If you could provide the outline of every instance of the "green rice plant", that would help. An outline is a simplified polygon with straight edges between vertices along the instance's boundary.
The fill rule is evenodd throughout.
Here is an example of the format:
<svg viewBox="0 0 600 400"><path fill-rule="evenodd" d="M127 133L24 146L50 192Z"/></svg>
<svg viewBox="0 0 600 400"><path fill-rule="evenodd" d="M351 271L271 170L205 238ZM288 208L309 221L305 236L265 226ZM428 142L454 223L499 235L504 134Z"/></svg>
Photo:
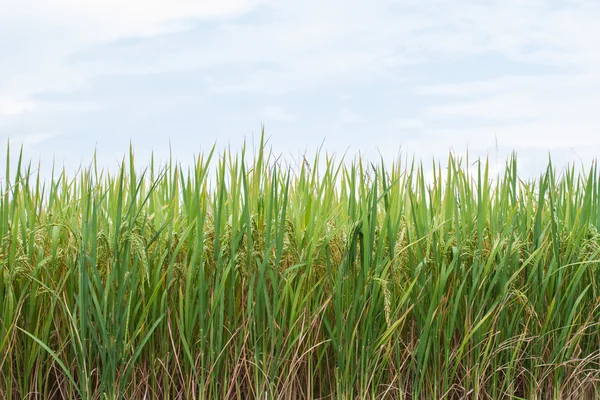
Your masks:
<svg viewBox="0 0 600 400"><path fill-rule="evenodd" d="M164 164L135 165L133 147L116 172L100 169L95 160L74 175L54 169L48 180L19 153L6 149L6 177L0 181L0 399L80 398L85 399L383 399L496 398L551 399L600 397L600 287L600 184L597 163L580 172L572 165L558 172L549 159L547 169L536 178L520 178L516 155L510 156L502 172L493 177L486 159L470 160L450 155L446 163L434 161L428 174L424 163L403 159L374 163L317 152L314 159L292 168L268 149L263 135L257 149L217 152L213 146L186 168L171 158Z"/></svg>

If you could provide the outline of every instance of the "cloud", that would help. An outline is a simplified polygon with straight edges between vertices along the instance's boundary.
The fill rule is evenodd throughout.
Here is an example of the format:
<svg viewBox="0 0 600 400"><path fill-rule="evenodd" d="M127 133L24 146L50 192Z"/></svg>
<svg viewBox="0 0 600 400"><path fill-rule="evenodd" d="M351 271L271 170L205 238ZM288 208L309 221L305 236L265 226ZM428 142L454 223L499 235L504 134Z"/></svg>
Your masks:
<svg viewBox="0 0 600 400"><path fill-rule="evenodd" d="M477 128L481 131L495 132L504 145L515 147L523 146L535 148L553 148L575 146L600 145L600 115L593 110L600 100L600 75L591 73L574 75L570 74L529 77L506 77L467 84L432 86L424 88L423 92L430 94L444 94L449 97L442 104L429 107L423 111L423 116L428 119L446 121L456 119L464 121L483 120ZM467 136L477 137L476 133L463 130L462 134L455 132L449 135L456 137Z"/></svg>
<svg viewBox="0 0 600 400"><path fill-rule="evenodd" d="M222 0L217 2L205 0L174 0L167 2L159 0L36 0L23 0L15 4L11 1L3 2L0 6L0 13L4 16L2 20L33 21L41 22L46 25L55 25L66 31L77 33L74 41L97 41L104 42L124 37L154 35L180 28L191 19L199 18L203 19L227 17L240 14L248 11L258 4L258 0Z"/></svg>
<svg viewBox="0 0 600 400"><path fill-rule="evenodd" d="M56 137L57 133L48 132L45 132L41 133L35 133L29 134L25 137L23 138L22 142L24 146L33 146L49 140Z"/></svg>
<svg viewBox="0 0 600 400"><path fill-rule="evenodd" d="M392 126L395 128L402 130L415 130L422 131L425 127L424 121L419 118L400 118L393 121Z"/></svg>
<svg viewBox="0 0 600 400"><path fill-rule="evenodd" d="M364 118L359 114L348 109L344 109L339 112L337 117L340 122L348 124L364 122Z"/></svg>
<svg viewBox="0 0 600 400"><path fill-rule="evenodd" d="M22 100L0 96L0 117L3 115L12 115L19 114L23 112L30 111L34 108L33 102L26 100Z"/></svg>
<svg viewBox="0 0 600 400"><path fill-rule="evenodd" d="M18 134L68 131L72 135L124 130L139 132L173 126L172 131L192 131L207 119L229 135L235 135L243 124L277 121L295 121L285 127L290 133L280 136L284 143L319 142L326 135L340 135L343 139L326 142L359 148L373 145L395 153L399 145L418 153L444 155L450 146L488 151L497 141L502 148L520 148L536 160L544 159L536 154L551 149L567 156L569 147L596 149L600 116L593 107L600 102L600 58L596 38L600 36L600 2L577 0L559 2L543 0L465 0L459 5L442 1L342 0L321 1L227 0L221 2L180 0L170 2L131 0L26 0L0 3L0 51L10 55L9 62L0 64L0 125L4 130L18 128ZM363 132L361 121L369 121L370 133Z"/></svg>
<svg viewBox="0 0 600 400"><path fill-rule="evenodd" d="M12 1L0 1L0 51L9 57L0 66L0 91L3 95L0 105L0 112L13 114L28 111L36 106L35 96L39 93L72 91L85 86L94 75L77 67L71 61L74 56L94 46L111 43L128 38L152 37L189 28L190 20L227 18L245 13L260 3L260 0L239 0L207 1L175 0L167 2L159 0L84 0L34 0Z"/></svg>
<svg viewBox="0 0 600 400"><path fill-rule="evenodd" d="M263 111L264 117L268 120L266 121L272 120L279 121L288 122L296 120L296 115L284 110L280 107L274 106L266 106Z"/></svg>

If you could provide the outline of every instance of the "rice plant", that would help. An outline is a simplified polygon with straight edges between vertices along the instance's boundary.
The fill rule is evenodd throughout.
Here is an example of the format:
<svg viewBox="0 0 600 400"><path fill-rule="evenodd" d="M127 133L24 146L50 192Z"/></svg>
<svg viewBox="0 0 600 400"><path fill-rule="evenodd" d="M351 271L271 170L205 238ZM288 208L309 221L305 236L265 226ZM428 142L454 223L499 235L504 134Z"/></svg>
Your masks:
<svg viewBox="0 0 600 400"><path fill-rule="evenodd" d="M583 173L573 166L557 171L551 163L537 179L520 179L515 155L508 159L501 175L492 177L486 160L471 161L450 155L446 163L434 162L432 179L426 175L423 163L401 160L372 164L360 159L345 160L322 154L294 169L288 166L261 141L259 148L239 152L207 150L188 168L172 160L164 164L135 165L133 149L116 172L107 172L94 163L72 176L58 170L44 180L37 169L12 150L6 152L6 176L0 184L0 399L453 399L554 399L599 397L600 351L600 271L600 183L596 163ZM9 159L17 154L16 170Z"/></svg>

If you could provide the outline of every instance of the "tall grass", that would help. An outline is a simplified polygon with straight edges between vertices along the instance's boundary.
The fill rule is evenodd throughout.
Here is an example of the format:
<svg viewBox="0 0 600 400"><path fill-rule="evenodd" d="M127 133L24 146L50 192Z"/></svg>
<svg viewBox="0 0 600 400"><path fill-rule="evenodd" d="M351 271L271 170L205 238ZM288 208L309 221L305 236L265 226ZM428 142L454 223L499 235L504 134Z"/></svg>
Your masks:
<svg viewBox="0 0 600 400"><path fill-rule="evenodd" d="M322 155L296 169L287 168L261 143L255 153L207 152L189 169L171 161L165 165L135 166L133 151L117 173L105 173L94 164L70 178L63 170L46 180L19 156L17 169L10 170L12 151L7 151L7 173L0 190L0 399L79 398L83 399L148 398L213 399L353 399L522 398L533 399L598 397L600 367L599 288L600 233L600 183L596 163L584 174L571 167L558 173L551 164L537 179L519 180L516 156L509 159L502 175L491 179L487 161L470 162L450 156L446 167L434 162L432 178L427 178L420 163L370 164L359 160L349 163Z"/></svg>

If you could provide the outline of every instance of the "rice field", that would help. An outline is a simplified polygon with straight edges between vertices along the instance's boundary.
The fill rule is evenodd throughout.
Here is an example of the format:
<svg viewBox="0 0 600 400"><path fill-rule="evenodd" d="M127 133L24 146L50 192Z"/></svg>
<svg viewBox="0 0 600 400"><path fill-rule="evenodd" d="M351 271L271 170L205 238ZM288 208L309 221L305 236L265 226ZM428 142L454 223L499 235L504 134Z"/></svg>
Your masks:
<svg viewBox="0 0 600 400"><path fill-rule="evenodd" d="M596 163L581 173L573 166L558 170L551 165L535 179L520 179L517 156L509 158L501 175L491 175L488 161L450 157L427 166L410 160L372 163L360 159L344 160L323 153L293 169L261 142L257 149L236 152L207 150L188 168L173 160L162 164L136 165L132 150L118 171L108 172L93 162L72 176L57 169L48 180L16 151L7 150L6 176L0 183L0 399L312 399L535 399L598 398L600 373L600 269L600 180Z"/></svg>

